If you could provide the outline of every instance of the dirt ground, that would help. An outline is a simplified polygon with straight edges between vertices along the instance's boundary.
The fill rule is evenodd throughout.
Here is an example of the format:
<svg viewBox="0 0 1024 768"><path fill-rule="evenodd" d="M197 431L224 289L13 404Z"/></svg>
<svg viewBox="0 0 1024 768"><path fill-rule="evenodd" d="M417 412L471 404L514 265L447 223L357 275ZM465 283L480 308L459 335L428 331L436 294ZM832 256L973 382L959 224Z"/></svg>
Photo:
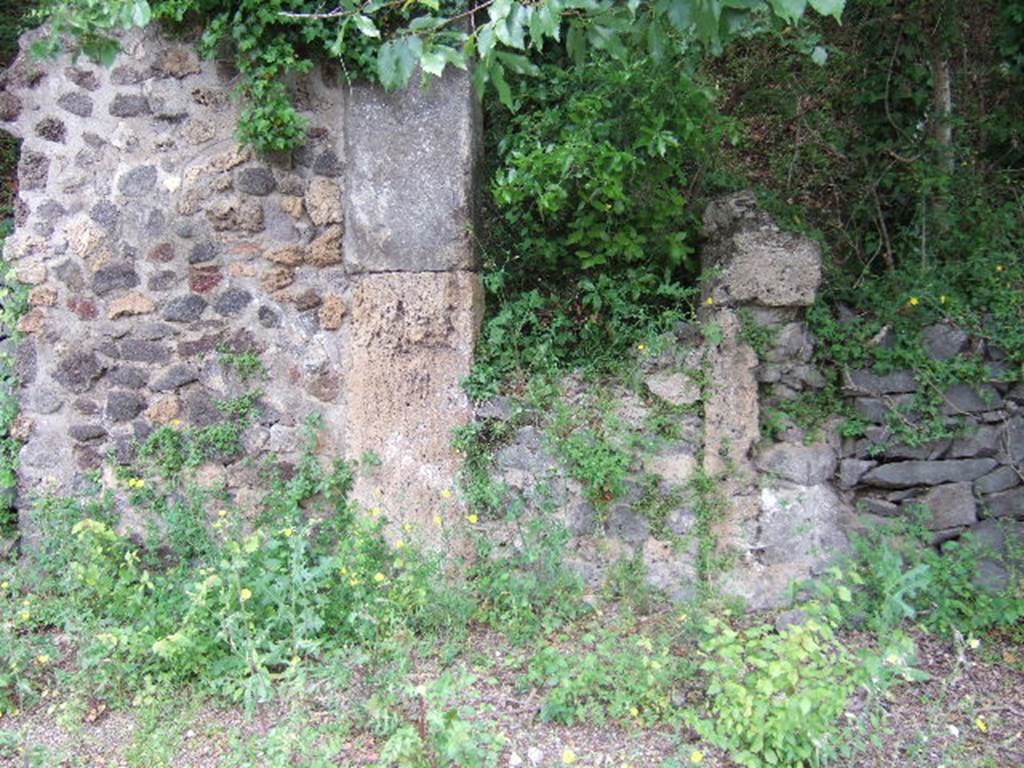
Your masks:
<svg viewBox="0 0 1024 768"><path fill-rule="evenodd" d="M185 695L175 702L110 712L97 703L67 702L54 690L35 710L0 719L0 765L14 767L131 766L190 768L227 768L237 766L373 766L379 758L380 743L370 731L348 724L346 714L372 694L357 679L342 682L311 676L301 693L247 714L240 708L224 709ZM879 768L890 766L932 768L1018 768L1024 765L1024 649L1007 634L985 636L976 649L916 632L920 668L931 675L927 682L899 684L882 704L880 721L864 728L859 712L865 702L855 698L846 715L852 754L837 763L845 768ZM731 767L737 764L684 726L647 729L614 723L561 726L540 719L541 691L523 692L516 682L527 654L510 648L491 633L470 637L468 645L479 650L458 660L477 680L459 695L459 704L471 707L475 721L506 739L497 765L542 768L571 764L587 768L673 768L691 765ZM411 685L438 676L437 660L414 662L408 678ZM683 688L677 694L680 706L699 697L700 690ZM855 648L859 639L851 635L846 641Z"/></svg>

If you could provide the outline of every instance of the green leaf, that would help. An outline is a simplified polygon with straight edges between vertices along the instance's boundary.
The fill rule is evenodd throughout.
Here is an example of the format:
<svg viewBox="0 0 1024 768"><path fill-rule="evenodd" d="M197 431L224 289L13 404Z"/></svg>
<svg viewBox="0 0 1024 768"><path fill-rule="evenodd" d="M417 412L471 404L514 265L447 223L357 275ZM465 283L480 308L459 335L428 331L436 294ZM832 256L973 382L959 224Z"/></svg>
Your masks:
<svg viewBox="0 0 1024 768"><path fill-rule="evenodd" d="M811 6L820 14L834 17L837 21L841 20L841 16L845 7L845 0L809 0Z"/></svg>
<svg viewBox="0 0 1024 768"><path fill-rule="evenodd" d="M145 0L137 0L134 6L132 20L135 25L139 27L144 27L150 23L152 16L152 11L149 3Z"/></svg>
<svg viewBox="0 0 1024 768"><path fill-rule="evenodd" d="M586 53L586 34L579 24L572 24L569 29L567 36L566 45L567 51L575 64L582 65L585 59Z"/></svg>
<svg viewBox="0 0 1024 768"><path fill-rule="evenodd" d="M505 78L504 69L500 63L494 62L490 68L489 74L491 82L493 82L501 103L508 108L512 108L513 104L511 90Z"/></svg>
<svg viewBox="0 0 1024 768"><path fill-rule="evenodd" d="M442 52L436 50L432 50L424 53L420 61L421 68L427 73L439 77L442 75L446 62L446 58Z"/></svg>
<svg viewBox="0 0 1024 768"><path fill-rule="evenodd" d="M412 36L389 42L382 45L378 54L377 67L378 76L382 85L388 90L392 90L403 87L409 82L422 53L422 42L419 37Z"/></svg>
<svg viewBox="0 0 1024 768"><path fill-rule="evenodd" d="M794 23L802 17L806 9L807 0L770 0L771 5L776 15L790 23Z"/></svg>
<svg viewBox="0 0 1024 768"><path fill-rule="evenodd" d="M357 14L352 18L358 30L365 36L371 38L380 38L380 33L372 19L367 16L361 14Z"/></svg>
<svg viewBox="0 0 1024 768"><path fill-rule="evenodd" d="M486 59L495 46L497 41L493 25L487 24L481 28L477 35L477 47L480 59Z"/></svg>
<svg viewBox="0 0 1024 768"><path fill-rule="evenodd" d="M540 74L539 68L524 56L501 51L496 53L496 56L505 67L510 71L516 74L532 76L536 76Z"/></svg>
<svg viewBox="0 0 1024 768"><path fill-rule="evenodd" d="M681 32L688 31L693 22L693 0L671 0L667 13L669 20L676 29Z"/></svg>

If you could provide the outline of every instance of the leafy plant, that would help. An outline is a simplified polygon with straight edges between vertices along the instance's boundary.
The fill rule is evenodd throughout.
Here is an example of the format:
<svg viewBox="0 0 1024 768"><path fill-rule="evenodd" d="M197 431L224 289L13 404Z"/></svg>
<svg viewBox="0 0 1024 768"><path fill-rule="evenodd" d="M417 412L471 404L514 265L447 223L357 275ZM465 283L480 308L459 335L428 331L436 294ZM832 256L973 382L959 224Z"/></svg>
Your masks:
<svg viewBox="0 0 1024 768"><path fill-rule="evenodd" d="M475 681L471 675L458 675L447 672L427 685L409 686L405 693L405 701L399 702L412 710L412 717L394 730L383 745L377 765L381 768L434 768L438 766L449 766L461 768L486 768L497 765L504 740L473 719L474 709L466 706L454 706L451 702Z"/></svg>
<svg viewBox="0 0 1024 768"><path fill-rule="evenodd" d="M866 532L853 538L854 553L850 561L830 572L830 576L815 587L822 599L829 599L841 590L845 599L840 603L845 620L856 625L863 624L884 639L908 622L918 623L946 636L975 634L994 627L1011 626L1024 615L1024 599L1019 592L1022 574L1010 572L1006 589L995 590L978 578L979 564L984 558L998 556L988 551L970 534L943 545L941 553L931 546L931 533L912 520L886 528ZM1004 560L1012 563L1014 553L1010 552Z"/></svg>
<svg viewBox="0 0 1024 768"><path fill-rule="evenodd" d="M544 719L570 725L580 722L658 723L678 721L682 712L673 704L673 694L680 682L696 673L694 662L674 652L672 636L666 632L652 636L644 633L634 634L627 641L623 636L626 632L611 632L598 628L577 638L571 648L552 645L543 648L534 655L519 685L548 690L540 713Z"/></svg>
<svg viewBox="0 0 1024 768"><path fill-rule="evenodd" d="M777 633L772 626L759 625L738 632L721 620L711 618L701 647L705 658L700 667L707 675L708 717L694 718L694 725L705 738L726 749L738 764L752 768L780 765L796 767L821 765L835 755L841 742L837 724L856 686L853 657L836 637L829 622L813 618Z"/></svg>
<svg viewBox="0 0 1024 768"><path fill-rule="evenodd" d="M476 555L468 570L467 579L470 587L477 596L477 617L505 633L514 641L522 641L543 632L553 631L568 621L586 614L591 608L582 601L583 587L581 579L567 567L563 560L569 534L564 529L543 518L516 522L519 546L504 547L481 535L474 539Z"/></svg>

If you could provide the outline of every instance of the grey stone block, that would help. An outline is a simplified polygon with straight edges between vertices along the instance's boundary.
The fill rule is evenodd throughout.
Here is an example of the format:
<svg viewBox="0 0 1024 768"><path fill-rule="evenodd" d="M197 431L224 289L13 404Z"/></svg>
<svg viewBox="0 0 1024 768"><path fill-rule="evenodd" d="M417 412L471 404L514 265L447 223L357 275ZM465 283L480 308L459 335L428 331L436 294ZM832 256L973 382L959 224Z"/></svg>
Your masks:
<svg viewBox="0 0 1024 768"><path fill-rule="evenodd" d="M938 360L949 360L966 350L969 340L968 334L960 328L943 323L927 327L923 333L923 343L930 356Z"/></svg>
<svg viewBox="0 0 1024 768"><path fill-rule="evenodd" d="M709 288L709 294L717 306L756 304L771 307L808 306L813 303L821 278L821 255L819 245L808 238L779 230L769 215L758 207L754 193L746 191L716 199L709 204L704 215L704 229L710 241L702 253L705 270L714 270L717 276Z"/></svg>
<svg viewBox="0 0 1024 768"><path fill-rule="evenodd" d="M865 473L877 465L877 461L857 459L844 459L839 466L839 484L842 489L851 489L858 483Z"/></svg>
<svg viewBox="0 0 1024 768"><path fill-rule="evenodd" d="M900 511L900 505L888 500L874 497L862 497L856 503L856 508L858 512L864 513L870 515L888 518L897 516Z"/></svg>
<svg viewBox="0 0 1024 768"><path fill-rule="evenodd" d="M986 457L996 455L1000 446L1001 430L998 426L983 426L974 429L971 433L953 441L951 447L946 455L950 458L960 458L980 456Z"/></svg>
<svg viewBox="0 0 1024 768"><path fill-rule="evenodd" d="M115 390L108 393L105 411L105 416L115 422L124 422L132 420L145 408L146 402L144 398L135 392Z"/></svg>
<svg viewBox="0 0 1024 768"><path fill-rule="evenodd" d="M938 486L931 489L921 497L904 501L901 509L912 511L918 505L928 508L928 527L932 530L941 530L971 525L977 522L977 505L970 482L962 482Z"/></svg>
<svg viewBox="0 0 1024 768"><path fill-rule="evenodd" d="M997 465L995 460L989 458L971 459L927 461L903 461L884 464L869 471L864 477L863 483L877 487L897 489L925 485L937 485L945 483L975 480L993 470Z"/></svg>
<svg viewBox="0 0 1024 768"><path fill-rule="evenodd" d="M988 518L997 517L1004 517L1020 519L1024 519L1024 487L1018 487L1010 490L988 495L982 497L982 517Z"/></svg>
<svg viewBox="0 0 1024 768"><path fill-rule="evenodd" d="M837 466L836 452L831 446L822 444L808 445L782 443L773 445L759 453L755 460L755 466L762 471L770 473L784 479L803 485L814 485L830 481L835 474Z"/></svg>
<svg viewBox="0 0 1024 768"><path fill-rule="evenodd" d="M61 96L56 100L59 107L72 114L82 118L91 117L93 110L93 100L87 95L77 92L71 92Z"/></svg>
<svg viewBox="0 0 1024 768"><path fill-rule="evenodd" d="M83 393L91 389L93 385L106 372L106 367L101 363L93 352L72 352L62 358L53 374L54 379L66 389L75 393Z"/></svg>
<svg viewBox="0 0 1024 768"><path fill-rule="evenodd" d="M975 481L973 490L980 495L996 493L1007 490L1021 484L1021 477L1013 467L1004 465Z"/></svg>
<svg viewBox="0 0 1024 768"><path fill-rule="evenodd" d="M109 114L113 116L122 118L135 117L149 114L151 110L147 98L140 94L130 94L118 93L114 98L109 107Z"/></svg>
<svg viewBox="0 0 1024 768"><path fill-rule="evenodd" d="M270 194L276 189L277 185L274 175L269 169L261 167L251 167L240 170L235 181L235 186L240 192L258 196L265 196Z"/></svg>
<svg viewBox="0 0 1024 768"><path fill-rule="evenodd" d="M957 384L952 387L946 392L943 413L951 415L982 412L998 408L1002 403L1002 399L994 387L984 384L979 385Z"/></svg>
<svg viewBox="0 0 1024 768"><path fill-rule="evenodd" d="M917 391L917 384L913 373L909 371L899 371L883 375L876 374L869 370L862 369L847 371L844 389L849 392L870 394L874 395L910 393Z"/></svg>
<svg viewBox="0 0 1024 768"><path fill-rule="evenodd" d="M650 526L648 521L626 504L618 504L611 509L608 516L607 527L608 535L618 539L630 545L636 546L643 543L650 534Z"/></svg>
<svg viewBox="0 0 1024 768"><path fill-rule="evenodd" d="M252 295L248 290L235 288L226 290L215 299L213 304L213 308L215 312L223 316L233 316L239 314L253 299Z"/></svg>
<svg viewBox="0 0 1024 768"><path fill-rule="evenodd" d="M157 168L152 165L143 165L132 169L122 175L118 182L118 188L121 194L126 197L137 198L148 195L155 189L158 176Z"/></svg>
<svg viewBox="0 0 1024 768"><path fill-rule="evenodd" d="M163 319L169 322L176 322L181 323L192 322L199 319L207 307L207 300L196 294L189 294L170 300L165 307L162 314Z"/></svg>
<svg viewBox="0 0 1024 768"><path fill-rule="evenodd" d="M92 291L99 296L103 296L110 292L115 290L133 288L139 285L139 278L133 265L127 262L116 262L103 267L94 273L92 283Z"/></svg>
<svg viewBox="0 0 1024 768"><path fill-rule="evenodd" d="M970 529L971 539L983 558L978 564L974 579L975 583L991 591L998 592L1005 590L1010 584L1010 569L1020 570L1024 565L1024 561L1020 557L1020 552L1024 551L1024 523L1011 520L993 520L982 521Z"/></svg>
<svg viewBox="0 0 1024 768"><path fill-rule="evenodd" d="M153 390L158 392L175 390L194 382L198 380L199 376L198 372L194 367L184 364L180 364L171 367L153 384Z"/></svg>
<svg viewBox="0 0 1024 768"><path fill-rule="evenodd" d="M468 75L450 69L441 80L434 79L426 92L415 82L404 90L389 94L374 86L356 84L347 103L346 128L346 228L344 248L349 269L356 272L476 270L477 260L472 239L474 192L479 143L479 107Z"/></svg>

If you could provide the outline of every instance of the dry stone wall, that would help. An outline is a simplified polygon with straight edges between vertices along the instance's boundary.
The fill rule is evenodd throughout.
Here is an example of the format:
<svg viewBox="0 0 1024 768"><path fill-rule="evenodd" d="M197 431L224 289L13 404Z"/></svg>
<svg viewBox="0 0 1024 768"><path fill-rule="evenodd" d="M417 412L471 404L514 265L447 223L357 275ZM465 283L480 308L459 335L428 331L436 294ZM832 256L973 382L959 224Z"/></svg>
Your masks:
<svg viewBox="0 0 1024 768"><path fill-rule="evenodd" d="M30 290L31 309L18 326L24 337L17 350L22 407L21 508L27 515L31 496L43 490L74 491L91 472L131 463L140 444L158 427L195 431L232 417L217 405L259 389L255 420L243 433L244 455L217 455L199 474L212 484L224 483L242 506L254 507L258 484L252 458L275 457L287 467L301 455L306 417L320 413L319 451L328 456L356 458L375 453L383 463L359 493L400 520L407 511L430 517L443 490L452 486L456 463L447 436L468 418L469 406L457 383L467 374L480 316L480 288L470 234L479 120L468 79L450 75L425 93L416 88L389 96L369 86L352 88L323 68L293 83L299 106L310 121L307 144L293 153L263 159L233 139L240 111L232 92L238 74L222 63L198 60L193 48L152 31L124 36L124 51L110 69L66 58L39 63L24 50L0 82L0 127L22 139L16 230L4 252ZM249 352L259 356L267 375L245 378L231 361ZM25 518L21 528L30 538L33 521Z"/></svg>
<svg viewBox="0 0 1024 768"><path fill-rule="evenodd" d="M979 564L977 579L992 588L1005 586L1024 549L1024 388L998 381L949 389L944 409L961 436L910 447L894 441L890 421L894 409L904 420L917 418L905 410L919 386L913 370L884 374L856 370L844 372L851 408L870 424L862 438L842 439L839 418L810 433L793 425L768 423L792 401L826 387L826 379L814 364L815 341L804 316L821 282L821 255L813 241L781 231L748 192L716 200L705 212L704 291L697 322L684 324L661 341L657 354L638 351L641 380L636 387L616 386L599 397L617 405L604 411L611 438L630 456L624 493L607 505L588 497L577 464L559 450L559 427L544 412L518 409L504 399L483 404L476 413L480 424L506 423L507 442L494 455L494 476L527 514L553 516L569 528L571 562L595 589L603 587L619 562L640 562L649 585L678 600L695 596L701 583L742 598L750 608L774 607L786 602L790 582L816 577L848 549L850 534L923 514L938 547L969 532L988 551ZM967 333L943 324L925 331L930 355L947 360L973 344ZM561 407L574 409L594 398L593 385L573 378L564 382ZM516 546L518 533L495 525L493 534ZM657 425L667 412L674 428L671 438L660 436ZM1000 371L1000 351L984 349L993 371Z"/></svg>

